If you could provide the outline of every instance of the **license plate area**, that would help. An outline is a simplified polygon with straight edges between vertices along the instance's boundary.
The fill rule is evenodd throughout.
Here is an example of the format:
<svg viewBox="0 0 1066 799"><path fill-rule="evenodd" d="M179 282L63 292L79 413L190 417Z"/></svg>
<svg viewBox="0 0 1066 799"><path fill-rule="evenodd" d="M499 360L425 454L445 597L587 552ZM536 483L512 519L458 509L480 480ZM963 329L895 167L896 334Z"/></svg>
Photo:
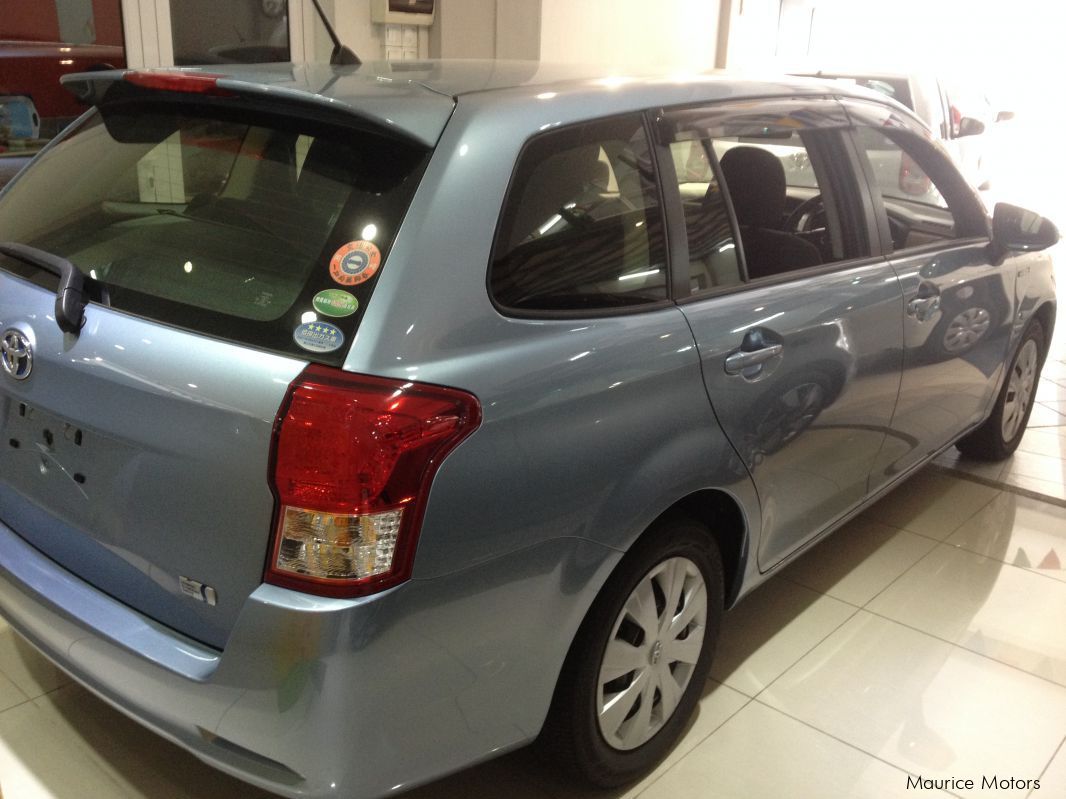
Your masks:
<svg viewBox="0 0 1066 799"><path fill-rule="evenodd" d="M80 487L88 482L86 471L91 459L90 435L81 427L10 396L5 403L5 415L0 442L4 453L3 459L10 468L7 478L19 483L33 475L38 481L42 478L68 480Z"/></svg>

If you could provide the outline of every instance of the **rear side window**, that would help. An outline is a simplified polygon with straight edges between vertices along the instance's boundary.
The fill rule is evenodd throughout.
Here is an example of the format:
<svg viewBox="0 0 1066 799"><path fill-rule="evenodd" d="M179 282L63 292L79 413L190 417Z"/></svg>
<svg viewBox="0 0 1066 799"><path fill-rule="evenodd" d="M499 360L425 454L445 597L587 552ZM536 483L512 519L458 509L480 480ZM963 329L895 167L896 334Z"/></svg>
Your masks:
<svg viewBox="0 0 1066 799"><path fill-rule="evenodd" d="M360 131L288 118L212 109L156 104L104 107L43 156L10 190L0 206L0 241L17 241L68 259L95 281L96 299L124 311L198 332L329 363L341 362L429 153L406 143ZM4 267L49 286L57 279L7 260Z"/></svg>
<svg viewBox="0 0 1066 799"><path fill-rule="evenodd" d="M637 306L667 299L666 245L655 176L641 115L635 114L550 132L532 139L520 156L504 208L494 248L490 276L491 289L497 304L520 311L582 311Z"/></svg>

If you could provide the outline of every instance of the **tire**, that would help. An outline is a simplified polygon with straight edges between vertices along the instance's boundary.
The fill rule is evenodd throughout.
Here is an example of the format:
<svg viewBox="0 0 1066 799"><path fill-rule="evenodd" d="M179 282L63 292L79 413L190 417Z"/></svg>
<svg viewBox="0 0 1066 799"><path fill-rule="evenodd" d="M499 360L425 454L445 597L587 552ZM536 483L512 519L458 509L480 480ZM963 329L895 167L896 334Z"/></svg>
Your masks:
<svg viewBox="0 0 1066 799"><path fill-rule="evenodd" d="M587 614L561 672L547 720L538 742L554 764L564 765L574 776L593 786L605 788L626 784L645 773L666 755L683 730L703 690L709 670L723 610L723 570L718 548L707 530L687 516L677 515L658 521L624 557ZM674 619L674 630L667 623L668 594L678 578L683 581L677 591ZM608 655L618 659L613 669L605 663ZM640 612L651 606L654 617Z"/></svg>
<svg viewBox="0 0 1066 799"><path fill-rule="evenodd" d="M987 420L956 443L956 447L964 456L975 459L995 461L1007 458L1015 451L1023 436L1035 402L1035 396L1046 347L1046 335L1040 320L1034 319L1027 329L1013 359L991 414Z"/></svg>

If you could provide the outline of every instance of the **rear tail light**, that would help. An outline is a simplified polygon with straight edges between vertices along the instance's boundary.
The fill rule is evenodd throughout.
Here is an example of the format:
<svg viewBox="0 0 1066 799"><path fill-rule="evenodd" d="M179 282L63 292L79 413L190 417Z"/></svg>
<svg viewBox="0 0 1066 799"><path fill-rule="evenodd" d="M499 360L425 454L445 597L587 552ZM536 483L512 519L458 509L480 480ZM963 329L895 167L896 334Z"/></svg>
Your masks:
<svg viewBox="0 0 1066 799"><path fill-rule="evenodd" d="M905 194L913 196L922 196L930 192L933 186L930 179L916 162L905 151L901 155L901 161L898 185Z"/></svg>
<svg viewBox="0 0 1066 799"><path fill-rule="evenodd" d="M291 385L276 424L273 457L273 486L279 504L265 580L270 583L321 595L351 597L378 591L408 579L426 500L435 472L446 455L475 430L480 422L480 406L475 396L450 388L360 375L311 364Z"/></svg>

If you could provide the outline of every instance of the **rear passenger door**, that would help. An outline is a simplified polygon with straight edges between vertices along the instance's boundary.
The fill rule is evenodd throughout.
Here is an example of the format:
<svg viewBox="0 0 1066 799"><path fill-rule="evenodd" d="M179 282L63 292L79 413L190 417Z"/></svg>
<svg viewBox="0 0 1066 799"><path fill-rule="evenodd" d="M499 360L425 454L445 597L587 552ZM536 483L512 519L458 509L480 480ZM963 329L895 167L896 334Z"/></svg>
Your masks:
<svg viewBox="0 0 1066 799"><path fill-rule="evenodd" d="M746 464L759 493L764 518L758 552L760 569L770 568L861 502L867 493L867 479L892 417L900 378L902 297L894 271L870 245L876 234L869 225L869 199L856 179L855 158L844 145L847 122L841 105L829 98L710 106L662 112L660 123L660 158L671 217L674 292L697 340L706 388L719 423Z"/></svg>

